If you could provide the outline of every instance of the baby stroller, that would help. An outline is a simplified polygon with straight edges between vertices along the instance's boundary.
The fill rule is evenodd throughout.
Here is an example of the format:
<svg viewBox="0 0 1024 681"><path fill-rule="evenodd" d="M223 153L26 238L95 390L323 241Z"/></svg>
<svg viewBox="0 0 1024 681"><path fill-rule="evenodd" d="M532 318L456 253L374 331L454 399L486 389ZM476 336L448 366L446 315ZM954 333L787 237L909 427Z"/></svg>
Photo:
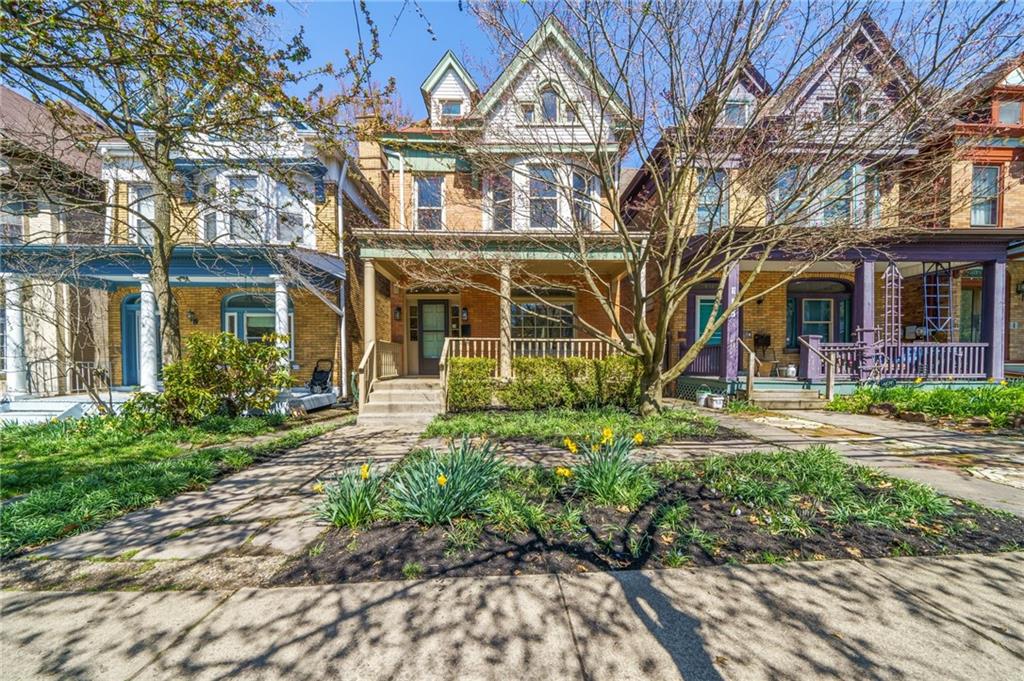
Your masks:
<svg viewBox="0 0 1024 681"><path fill-rule="evenodd" d="M316 394L329 392L331 389L331 376L333 368L333 360L327 359L322 359L317 361L313 370L311 379L307 385L310 392Z"/></svg>

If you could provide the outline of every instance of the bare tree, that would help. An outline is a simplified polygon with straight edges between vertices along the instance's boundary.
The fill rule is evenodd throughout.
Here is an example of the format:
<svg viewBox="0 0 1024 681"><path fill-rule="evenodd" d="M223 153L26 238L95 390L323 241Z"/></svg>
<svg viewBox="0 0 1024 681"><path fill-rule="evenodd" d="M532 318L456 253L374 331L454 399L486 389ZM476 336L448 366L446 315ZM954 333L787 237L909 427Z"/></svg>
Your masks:
<svg viewBox="0 0 1024 681"><path fill-rule="evenodd" d="M934 2L929 4L742 2L699 0L695 2L482 3L471 6L501 55L529 62L531 82L547 83L539 101L525 104L499 79L483 97L499 101L452 124L447 150L467 157L480 184L446 200L449 228L443 234L379 233L373 236L416 257L422 241L457 243L461 253L487 253L458 263L422 258L408 269L409 285L453 285L480 288L509 299L496 282L502 267L511 267L519 290L556 313L569 312L555 292L569 281L600 308L599 320L575 316L577 329L639 359L642 369L642 410L659 410L666 386L688 368L707 343L740 308L791 281L821 261L914 238L947 208L936 195L956 150L917 154L924 137L942 124L962 98L961 89L1021 46L1021 14L1015 5ZM672 323L695 288L712 280L715 303L708 323L680 357L668 363ZM505 261L485 246L496 238L501 231L568 260L568 267L555 271ZM553 53L551 42L530 36L554 23L576 43ZM766 284L761 276L771 260L787 260L785 275ZM458 202L486 213L482 224L456 218ZM743 264L744 275L736 291L727 292L728 273ZM623 186L622 164L640 166L629 187ZM609 268L600 254L615 253L622 268Z"/></svg>

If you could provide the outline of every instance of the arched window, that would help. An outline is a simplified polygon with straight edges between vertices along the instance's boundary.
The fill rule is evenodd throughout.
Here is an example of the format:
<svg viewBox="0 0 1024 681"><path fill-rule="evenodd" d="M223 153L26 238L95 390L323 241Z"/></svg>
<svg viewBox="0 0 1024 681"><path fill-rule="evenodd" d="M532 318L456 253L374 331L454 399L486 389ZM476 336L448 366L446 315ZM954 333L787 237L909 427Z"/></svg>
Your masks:
<svg viewBox="0 0 1024 681"><path fill-rule="evenodd" d="M541 114L542 120L546 123L556 123L558 120L559 96L554 89L550 87L545 87L540 93Z"/></svg>
<svg viewBox="0 0 1024 681"><path fill-rule="evenodd" d="M222 302L222 331L235 335L246 342L263 342L264 337L275 333L275 302L273 294L253 293L238 293L226 296ZM290 358L294 358L294 307L289 299L289 336Z"/></svg>
<svg viewBox="0 0 1024 681"><path fill-rule="evenodd" d="M851 333L852 299L852 288L849 283L837 280L823 279L804 279L791 282L787 287L786 332L786 347L791 349L799 347L798 338L802 336L814 335L821 336L822 342L849 342Z"/></svg>
<svg viewBox="0 0 1024 681"><path fill-rule="evenodd" d="M860 116L860 109L862 92L860 86L855 83L847 83L841 88L838 104L838 110L839 116L842 120L854 122L858 121Z"/></svg>

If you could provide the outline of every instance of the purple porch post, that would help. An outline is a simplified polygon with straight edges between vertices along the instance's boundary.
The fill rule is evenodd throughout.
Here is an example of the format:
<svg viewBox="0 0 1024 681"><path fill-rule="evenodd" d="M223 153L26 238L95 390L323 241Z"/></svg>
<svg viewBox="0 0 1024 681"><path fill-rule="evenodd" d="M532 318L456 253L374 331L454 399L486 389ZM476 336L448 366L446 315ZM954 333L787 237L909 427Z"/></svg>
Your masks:
<svg viewBox="0 0 1024 681"><path fill-rule="evenodd" d="M860 369L862 378L869 375L874 357L873 352L876 319L875 314L875 260L864 260L856 265L854 277L853 308L853 318L852 322L856 340L864 344L863 356Z"/></svg>
<svg viewBox="0 0 1024 681"><path fill-rule="evenodd" d="M801 336L808 344L800 343L800 356L798 377L803 380L821 380L824 376L824 372L821 359L817 353L811 351L808 346L819 352L822 338L820 335Z"/></svg>
<svg viewBox="0 0 1024 681"><path fill-rule="evenodd" d="M720 379L729 381L737 379L739 371L739 322L738 311L734 311L721 327L720 366ZM737 295L739 286L739 264L727 265L726 278L726 284L723 292L722 309L726 308L733 303Z"/></svg>
<svg viewBox="0 0 1024 681"><path fill-rule="evenodd" d="M982 290L981 340L989 345L986 351L985 370L988 377L1000 380L1004 379L1005 346L1004 337L1006 321L1005 316L1006 294L1006 260L994 260L983 263Z"/></svg>

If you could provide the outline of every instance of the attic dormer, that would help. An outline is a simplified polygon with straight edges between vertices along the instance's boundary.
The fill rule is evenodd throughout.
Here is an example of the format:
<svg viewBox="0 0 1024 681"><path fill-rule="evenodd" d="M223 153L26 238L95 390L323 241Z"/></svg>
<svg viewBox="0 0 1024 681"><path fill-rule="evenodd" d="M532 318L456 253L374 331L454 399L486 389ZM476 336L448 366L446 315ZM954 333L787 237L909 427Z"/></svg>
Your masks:
<svg viewBox="0 0 1024 681"><path fill-rule="evenodd" d="M457 120L469 115L473 105L479 97L479 89L472 77L453 53L449 50L444 55L421 86L421 92L428 111L428 117L431 128L440 129L451 128Z"/></svg>

